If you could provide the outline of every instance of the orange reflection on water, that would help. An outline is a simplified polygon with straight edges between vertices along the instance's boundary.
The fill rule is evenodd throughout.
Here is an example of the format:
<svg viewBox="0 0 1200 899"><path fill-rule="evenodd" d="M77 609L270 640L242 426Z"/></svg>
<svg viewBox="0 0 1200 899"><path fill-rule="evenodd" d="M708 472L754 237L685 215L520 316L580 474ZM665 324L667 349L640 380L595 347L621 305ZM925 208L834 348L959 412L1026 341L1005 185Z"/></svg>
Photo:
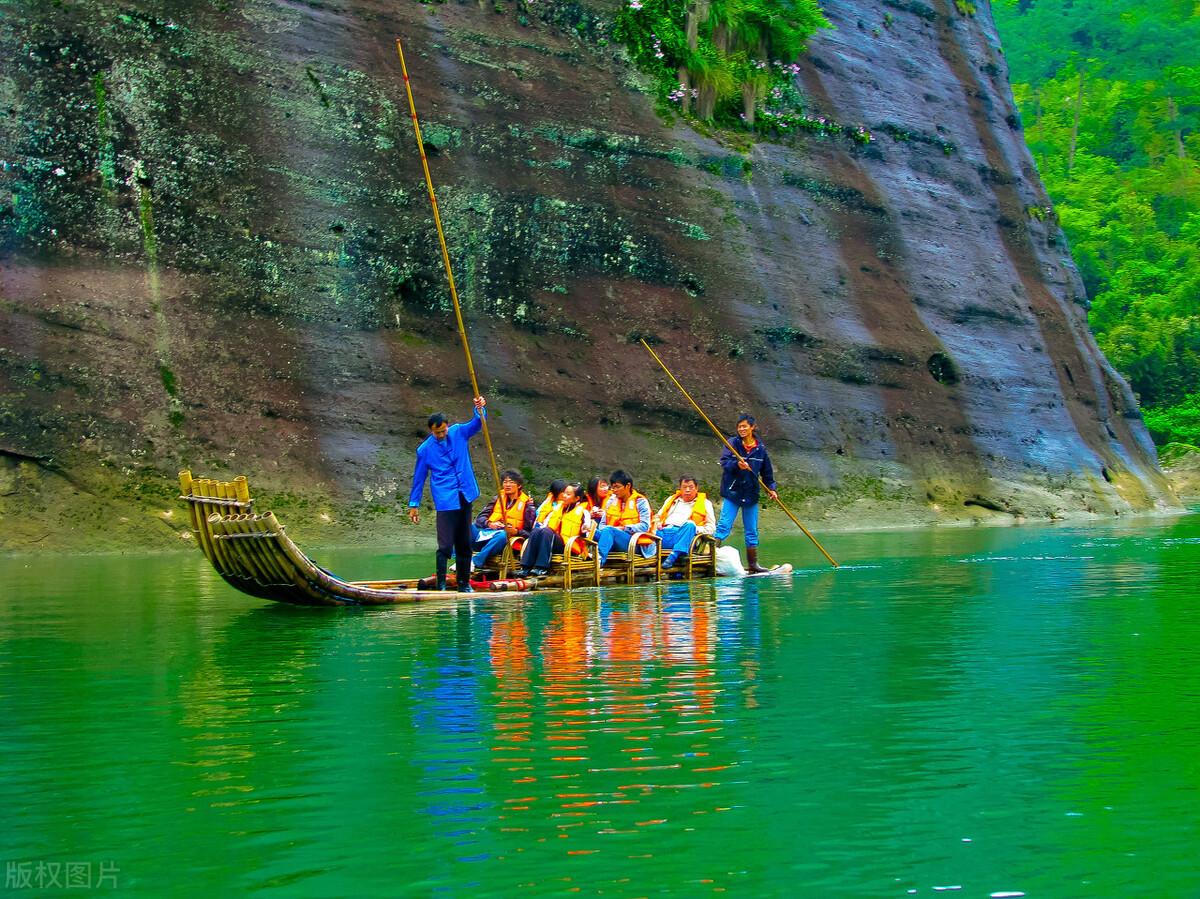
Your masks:
<svg viewBox="0 0 1200 899"><path fill-rule="evenodd" d="M530 667L530 655L528 627L525 618L523 609L515 609L505 617L494 622L489 640L489 656L492 668L498 678L503 676L501 672L517 675L528 674Z"/></svg>
<svg viewBox="0 0 1200 899"><path fill-rule="evenodd" d="M712 776L736 764L721 738L724 728L716 593L682 591L607 600L603 595L570 596L556 600L545 623L539 626L544 608L513 606L493 617L487 655L495 682L495 717L490 749L496 762L489 792L498 796L498 830L518 842L510 851L561 840L564 854L584 857L612 847L607 841L654 827L681 828L677 800L670 800L672 815L663 816L664 796L723 787ZM706 814L714 810L711 791L709 802L692 814ZM739 673L730 657L725 675Z"/></svg>

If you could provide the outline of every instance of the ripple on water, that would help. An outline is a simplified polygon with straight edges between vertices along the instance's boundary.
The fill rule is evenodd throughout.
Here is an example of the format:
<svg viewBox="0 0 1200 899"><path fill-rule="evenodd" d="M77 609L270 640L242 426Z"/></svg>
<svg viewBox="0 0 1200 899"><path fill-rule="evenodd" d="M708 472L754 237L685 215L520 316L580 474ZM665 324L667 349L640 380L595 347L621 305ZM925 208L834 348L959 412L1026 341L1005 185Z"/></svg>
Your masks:
<svg viewBox="0 0 1200 899"><path fill-rule="evenodd" d="M55 560L57 593L25 573L18 602L0 607L0 793L11 856L115 858L147 893L177 890L179 858L186 846L189 888L222 893L289 889L319 895L427 892L512 894L515 890L693 894L721 889L746 895L840 895L935 890L1002 897L1053 893L1062 883L1089 880L1096 895L1125 895L1153 868L1167 895L1186 895L1195 882L1192 761L1200 752L1200 688L1193 659L1200 628L1194 604L1196 525L1187 520L1129 533L1086 528L844 536L841 570L810 568L783 578L644 588L358 612L276 608L232 593L199 564L180 579L178 560ZM779 541L771 557L805 559L808 547Z"/></svg>

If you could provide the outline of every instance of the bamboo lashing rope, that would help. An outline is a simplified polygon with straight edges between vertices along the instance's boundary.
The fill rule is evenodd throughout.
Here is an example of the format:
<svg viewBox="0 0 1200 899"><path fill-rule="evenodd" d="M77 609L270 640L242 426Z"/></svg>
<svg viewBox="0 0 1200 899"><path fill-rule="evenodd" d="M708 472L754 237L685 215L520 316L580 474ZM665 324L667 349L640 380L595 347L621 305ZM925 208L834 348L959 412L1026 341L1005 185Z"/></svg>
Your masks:
<svg viewBox="0 0 1200 899"><path fill-rule="evenodd" d="M473 391L473 396L481 396L480 392L453 274L448 251L422 137L401 41L397 37L396 45L399 56L416 139L441 250L458 327ZM501 507L507 510L507 504L504 499L498 468L491 440L486 416L482 416L482 430Z"/></svg>
<svg viewBox="0 0 1200 899"><path fill-rule="evenodd" d="M746 462L743 458L686 390L674 376L662 360L642 338L641 344L660 366L675 385L683 394L704 420L739 462ZM787 515L803 532L832 565L837 568L838 564L814 536L792 513L777 495L773 498ZM759 474L758 479L761 486L770 493L771 491Z"/></svg>

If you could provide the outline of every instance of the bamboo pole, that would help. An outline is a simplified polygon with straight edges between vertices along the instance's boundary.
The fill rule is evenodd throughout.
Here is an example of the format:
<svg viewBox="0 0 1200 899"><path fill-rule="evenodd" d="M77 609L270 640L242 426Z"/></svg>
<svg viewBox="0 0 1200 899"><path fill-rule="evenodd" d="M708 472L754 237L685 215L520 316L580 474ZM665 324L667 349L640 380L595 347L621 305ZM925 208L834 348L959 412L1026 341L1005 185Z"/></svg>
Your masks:
<svg viewBox="0 0 1200 899"><path fill-rule="evenodd" d="M234 545L236 541L227 541L221 541L227 568L227 574L235 576L244 576L244 568L238 548ZM230 482L214 481L215 491L215 498L223 500L233 500L235 496L233 486ZM223 520L232 512L236 514L235 508L227 506L217 507L216 512L219 516L219 520Z"/></svg>
<svg viewBox="0 0 1200 899"><path fill-rule="evenodd" d="M206 556L210 563L215 565L216 561L207 530L202 521L201 514L198 504L189 499L185 499L189 512L189 518L193 532L202 552ZM193 497L197 494L191 470L181 470L179 476L182 496L186 498Z"/></svg>
<svg viewBox="0 0 1200 899"><path fill-rule="evenodd" d="M252 515L238 514L224 518L223 522L227 534L236 535L250 535L243 539L236 539L228 541L236 545L244 570L241 574L256 581L264 587L273 583L261 561L260 555L261 549L258 545L263 541L255 536L256 530Z"/></svg>
<svg viewBox="0 0 1200 899"><path fill-rule="evenodd" d="M254 544L254 550L265 579L264 584L270 586L291 585L292 579L289 573L282 568L279 560L273 550L272 544L278 541L273 535L269 537L259 537L245 541ZM270 533L264 516L251 515L246 518L246 531L261 535Z"/></svg>
<svg viewBox="0 0 1200 899"><path fill-rule="evenodd" d="M215 512L215 507L202 501L213 497L215 493L214 480L207 478L200 478L195 483L195 492L202 500L197 507L200 524L205 533L213 552L212 562L218 573L225 573L227 569L225 562L224 548L219 541L215 539L210 518Z"/></svg>
<svg viewBox="0 0 1200 899"><path fill-rule="evenodd" d="M646 342L643 338L640 343L661 367L670 379L683 394L708 425L739 462L745 461L723 434L675 377L661 359ZM803 532L832 565L837 568L838 564L813 535L792 513L777 495L773 499L787 515ZM760 485L770 493L770 489L759 475L758 480Z"/></svg>
<svg viewBox="0 0 1200 899"><path fill-rule="evenodd" d="M397 38L396 43L417 143L431 206L460 336L474 395L481 396L453 274L451 264L419 123L401 41ZM500 503L503 510L508 510L503 495L500 478L486 417L482 418L482 430Z"/></svg>
<svg viewBox="0 0 1200 899"><path fill-rule="evenodd" d="M248 482L245 476L237 476L231 484L236 501L245 505L237 507L235 513L227 517L227 533L236 534L253 534L259 529L255 527L255 517L251 512ZM268 570L263 563L260 539L250 538L231 541L236 547L236 551L244 569L242 574L253 579L263 586L269 586L272 582Z"/></svg>

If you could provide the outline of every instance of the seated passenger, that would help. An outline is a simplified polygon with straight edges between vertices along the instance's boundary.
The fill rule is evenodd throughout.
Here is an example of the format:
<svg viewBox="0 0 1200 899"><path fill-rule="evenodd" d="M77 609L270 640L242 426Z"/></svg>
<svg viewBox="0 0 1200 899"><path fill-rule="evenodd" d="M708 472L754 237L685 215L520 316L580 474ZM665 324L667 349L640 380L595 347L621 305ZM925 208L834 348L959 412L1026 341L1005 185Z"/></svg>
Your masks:
<svg viewBox="0 0 1200 899"><path fill-rule="evenodd" d="M678 562L680 556L688 554L692 542L698 533L712 535L716 526L716 518L713 506L704 493L700 493L695 478L690 475L683 475L679 481L679 489L664 503L657 516L658 533L662 539L662 549L671 551L663 565L664 570L674 567Z"/></svg>
<svg viewBox="0 0 1200 899"><path fill-rule="evenodd" d="M605 524L597 529L594 538L598 545L600 564L604 566L611 551L628 551L631 543L637 539L635 535L649 532L652 519L652 514L649 501L634 489L632 477L622 469L613 472L609 479L610 489L603 511ZM648 542L637 546L637 551L648 558L654 547Z"/></svg>
<svg viewBox="0 0 1200 899"><path fill-rule="evenodd" d="M607 481L598 475L589 480L583 501L586 505L592 520L593 529L603 523L603 507L609 493L609 485Z"/></svg>
<svg viewBox="0 0 1200 899"><path fill-rule="evenodd" d="M584 533L590 521L586 508L579 500L580 487L578 483L563 482L564 486L554 497L545 517L535 527L526 543L521 556L522 568L517 572L521 576L543 576L548 574L551 554L564 552L567 542ZM580 554L585 550L577 540L572 550Z"/></svg>
<svg viewBox="0 0 1200 899"><path fill-rule="evenodd" d="M500 495L486 506L476 519L473 532L473 568L482 568L490 557L500 553L508 541L515 537L527 539L535 523L535 508L531 499L523 490L523 476L515 470L505 470L501 476L502 504Z"/></svg>
<svg viewBox="0 0 1200 899"><path fill-rule="evenodd" d="M547 515L549 514L551 507L559 495L568 483L565 479L557 478L552 481L549 486L547 496L539 505L536 510L535 521L537 525L543 524Z"/></svg>

